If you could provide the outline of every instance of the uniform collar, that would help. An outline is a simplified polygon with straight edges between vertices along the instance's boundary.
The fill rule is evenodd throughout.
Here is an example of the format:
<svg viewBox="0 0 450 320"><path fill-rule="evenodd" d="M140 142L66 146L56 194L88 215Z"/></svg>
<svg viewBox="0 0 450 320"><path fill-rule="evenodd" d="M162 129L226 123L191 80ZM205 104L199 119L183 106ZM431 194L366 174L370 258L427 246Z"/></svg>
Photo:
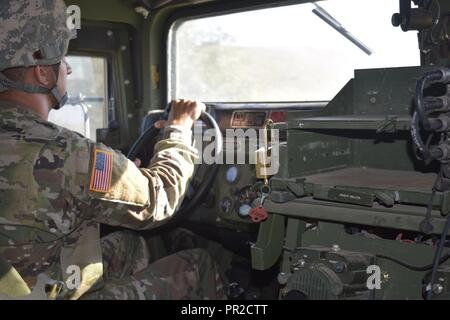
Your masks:
<svg viewBox="0 0 450 320"><path fill-rule="evenodd" d="M27 107L11 101L0 100L0 117L3 113L10 112L14 112L34 117L41 119L40 115L35 112Z"/></svg>

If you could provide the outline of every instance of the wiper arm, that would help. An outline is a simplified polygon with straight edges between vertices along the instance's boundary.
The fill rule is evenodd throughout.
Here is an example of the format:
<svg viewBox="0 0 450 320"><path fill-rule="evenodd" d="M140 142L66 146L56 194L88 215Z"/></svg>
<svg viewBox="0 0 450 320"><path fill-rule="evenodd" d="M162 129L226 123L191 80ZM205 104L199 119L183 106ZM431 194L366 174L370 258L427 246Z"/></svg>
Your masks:
<svg viewBox="0 0 450 320"><path fill-rule="evenodd" d="M334 18L323 8L319 4L313 3L317 7L311 11L315 14L341 34L349 40L368 55L370 55L374 52L371 49L359 40L349 32Z"/></svg>

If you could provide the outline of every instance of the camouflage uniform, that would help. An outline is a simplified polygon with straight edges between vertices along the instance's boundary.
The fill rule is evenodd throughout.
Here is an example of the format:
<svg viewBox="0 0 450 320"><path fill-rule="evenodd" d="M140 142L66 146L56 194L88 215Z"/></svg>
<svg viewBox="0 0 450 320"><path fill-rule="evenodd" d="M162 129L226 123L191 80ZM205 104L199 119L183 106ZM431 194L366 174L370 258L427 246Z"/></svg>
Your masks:
<svg viewBox="0 0 450 320"><path fill-rule="evenodd" d="M148 229L162 224L169 219L182 199L194 168L193 161L197 151L190 145L191 133L172 127L166 128L163 139L155 147L155 154L148 168L139 169L119 152L93 142L73 132L43 120L28 109L2 102L0 106L0 218L0 254L13 265L31 288L36 284L36 275L46 273L50 278L69 282L71 274L66 272L70 266L80 267L81 275L81 285L67 293L66 298L78 298L88 291L86 298L156 298L160 299L187 298L211 299L224 298L222 283L214 264L206 252L197 250L183 251L148 265L148 252L144 241L127 233L115 233L100 242L99 223L103 223L137 229ZM112 163L103 167L109 179L105 185L94 185L99 164L97 160L101 154L107 154Z"/></svg>
<svg viewBox="0 0 450 320"><path fill-rule="evenodd" d="M148 229L159 225L170 219L183 197L194 167L193 160L197 151L191 145L191 132L174 126L166 128L164 138L155 146L155 154L148 168L140 169L118 152L44 120L26 108L4 101L0 105L0 270L13 265L27 285L13 271L11 280L3 288L19 284L25 288L17 296L29 291L26 285L44 291L44 283L49 277L65 283L68 290L64 297L74 299L82 297L89 298L224 298L220 277L216 275L214 264L205 252L197 250L180 252L149 265L147 247L142 239L129 233L115 233L100 242L99 223L138 229ZM0 93L13 89L33 94L37 93L51 95L57 103L52 108L62 107L67 98L67 93L60 93L56 84L50 88L9 79L4 71L10 68L50 65L54 66L56 78L70 40L76 36L75 31L68 29L66 7L62 0L1 0L0 5ZM81 279L77 286L72 286L74 267L80 269ZM46 297L44 292L33 292L28 297ZM3 290L0 286L0 297L9 294ZM0 285L3 276L0 272Z"/></svg>
<svg viewBox="0 0 450 320"><path fill-rule="evenodd" d="M146 241L141 237L137 237L130 232L117 232L109 235L101 240L103 252L105 286L101 289L84 295L81 299L168 299L191 299L220 298L224 295L219 274L212 272L216 267L206 252L200 249L196 249L180 251L170 256L160 259L149 265L149 252L146 245ZM210 285L216 283L216 286Z"/></svg>

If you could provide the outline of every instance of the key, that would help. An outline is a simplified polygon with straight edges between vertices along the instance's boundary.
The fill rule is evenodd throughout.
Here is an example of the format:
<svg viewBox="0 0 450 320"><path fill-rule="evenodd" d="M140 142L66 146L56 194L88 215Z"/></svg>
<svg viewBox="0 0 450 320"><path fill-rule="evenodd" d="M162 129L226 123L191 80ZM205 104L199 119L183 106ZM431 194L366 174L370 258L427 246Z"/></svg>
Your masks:
<svg viewBox="0 0 450 320"><path fill-rule="evenodd" d="M270 190L271 192L269 185L263 185L261 188L261 195L259 207L262 207L266 198L270 195Z"/></svg>
<svg viewBox="0 0 450 320"><path fill-rule="evenodd" d="M266 197L268 196L266 194L262 194L260 200L259 208L260 207L262 207Z"/></svg>
<svg viewBox="0 0 450 320"><path fill-rule="evenodd" d="M251 219L254 223L258 223L267 219L268 215L267 211L263 207L264 202L266 198L270 195L270 190L271 192L269 185L263 185L261 188L261 193L260 202L259 206L255 207L250 210L249 215Z"/></svg>

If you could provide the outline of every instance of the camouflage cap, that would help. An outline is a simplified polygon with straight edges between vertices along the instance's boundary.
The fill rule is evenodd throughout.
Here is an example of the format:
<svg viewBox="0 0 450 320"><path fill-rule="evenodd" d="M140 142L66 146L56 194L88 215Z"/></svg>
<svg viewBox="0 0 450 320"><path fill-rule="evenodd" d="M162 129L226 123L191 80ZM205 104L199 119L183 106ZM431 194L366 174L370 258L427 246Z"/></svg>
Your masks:
<svg viewBox="0 0 450 320"><path fill-rule="evenodd" d="M69 41L74 38L76 34L75 30L70 30L66 23L68 16L66 10L66 6L63 0L0 0L0 72L7 68L20 67L27 67L37 65L52 65L60 62L67 52Z"/></svg>

